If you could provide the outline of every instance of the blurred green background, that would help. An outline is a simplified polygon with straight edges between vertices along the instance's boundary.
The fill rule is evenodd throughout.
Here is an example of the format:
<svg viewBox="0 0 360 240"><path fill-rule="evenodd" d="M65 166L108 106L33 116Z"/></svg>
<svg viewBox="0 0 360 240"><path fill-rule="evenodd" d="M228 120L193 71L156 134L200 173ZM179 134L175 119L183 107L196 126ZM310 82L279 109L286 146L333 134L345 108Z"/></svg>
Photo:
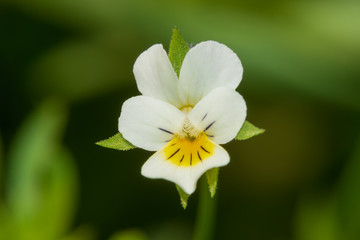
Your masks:
<svg viewBox="0 0 360 240"><path fill-rule="evenodd" d="M188 210L182 210L174 184L161 180L149 180L140 175L141 166L151 153L139 149L123 152L101 148L93 143L111 136L117 132L117 121L122 104L127 98L139 94L132 72L132 67L137 56L152 44L161 43L167 48L173 27L177 26L186 40L192 44L207 40L215 40L224 43L237 53L244 65L244 76L239 88L248 105L248 121L267 130L265 134L243 142L232 142L225 146L231 156L231 163L220 171L216 225L214 239L279 240L360 240L360 2L356 0L332 1L321 0L313 1L244 1L226 0L222 1L188 0L177 1L67 0L58 1L36 0L1 0L0 5L0 184L0 240L95 240L99 239L122 240L176 240L191 239L196 217L198 193L190 197Z"/></svg>

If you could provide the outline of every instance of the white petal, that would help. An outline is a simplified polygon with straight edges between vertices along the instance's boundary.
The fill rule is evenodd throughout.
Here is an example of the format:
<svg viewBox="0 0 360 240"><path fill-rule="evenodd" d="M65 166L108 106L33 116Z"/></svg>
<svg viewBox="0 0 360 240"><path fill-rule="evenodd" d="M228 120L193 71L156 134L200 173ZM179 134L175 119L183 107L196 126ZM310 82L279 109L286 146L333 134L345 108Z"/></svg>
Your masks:
<svg viewBox="0 0 360 240"><path fill-rule="evenodd" d="M188 117L193 126L206 133L211 140L219 144L224 144L232 140L237 134L244 122L246 117L246 105L242 96L232 88L222 87L212 91L199 102L195 106L189 114Z"/></svg>
<svg viewBox="0 0 360 240"><path fill-rule="evenodd" d="M166 52L161 44L156 44L151 47L142 53L137 59L134 65L133 71L134 73L138 89L144 95L153 97L170 103L176 106L179 106L179 101L177 83L178 85L178 79L174 70L169 60Z"/></svg>
<svg viewBox="0 0 360 240"><path fill-rule="evenodd" d="M242 79L243 69L240 59L238 57L231 49L224 45L214 41L207 41L198 44L189 50L183 62L180 73L180 92L184 93L181 100L189 105L193 106L203 97L216 88L225 86L236 89Z"/></svg>
<svg viewBox="0 0 360 240"><path fill-rule="evenodd" d="M230 159L228 154L225 149L220 146L215 144L214 154L210 157L194 166L188 167L184 167L176 165L165 159L165 157L161 150L157 152L148 159L142 167L141 172L142 175L149 178L157 179L161 178L173 182L181 187L187 194L191 194L195 191L197 182L200 177L208 170L215 167L219 167L224 166L228 164Z"/></svg>
<svg viewBox="0 0 360 240"><path fill-rule="evenodd" d="M154 98L145 96L138 96L129 99L123 104L120 117L119 118L119 130L128 141L140 148L151 151L156 151L163 147L166 143L174 137L173 133L177 132L182 128L182 124L184 120L185 114L170 104Z"/></svg>

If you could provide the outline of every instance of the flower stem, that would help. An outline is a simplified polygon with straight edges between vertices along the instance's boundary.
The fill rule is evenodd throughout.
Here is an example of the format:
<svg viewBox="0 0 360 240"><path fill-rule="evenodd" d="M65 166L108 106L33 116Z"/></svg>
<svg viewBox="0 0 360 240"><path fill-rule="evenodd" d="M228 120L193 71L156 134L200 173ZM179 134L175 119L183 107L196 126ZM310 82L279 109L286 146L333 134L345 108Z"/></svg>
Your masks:
<svg viewBox="0 0 360 240"><path fill-rule="evenodd" d="M213 198L211 198L209 193L207 181L206 177L203 177L200 182L199 199L198 207L197 216L194 234L193 236L193 240L212 240L215 227L216 204L216 196Z"/></svg>

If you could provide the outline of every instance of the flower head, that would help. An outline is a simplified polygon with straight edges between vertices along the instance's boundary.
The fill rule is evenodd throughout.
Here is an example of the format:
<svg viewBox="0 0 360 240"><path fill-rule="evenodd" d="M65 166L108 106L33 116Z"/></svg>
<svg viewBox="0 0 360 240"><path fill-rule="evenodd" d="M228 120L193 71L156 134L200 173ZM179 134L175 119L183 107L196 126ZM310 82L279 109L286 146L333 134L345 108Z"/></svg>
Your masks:
<svg viewBox="0 0 360 240"><path fill-rule="evenodd" d="M145 163L142 167L141 173L146 177L153 178L162 178L173 182L180 186L188 195L195 191L197 181L203 173L212 168L223 166L229 163L229 154L218 144L224 144L234 139L246 119L246 105L241 95L235 91L242 78L243 70L240 60L234 52L224 45L214 41L206 41L198 44L189 50L182 62L179 78L175 72L164 49L161 44L154 45L140 55L135 62L133 69L138 89L143 94L129 99L123 104L119 122L119 130L125 138L134 145L149 151L157 151Z"/></svg>

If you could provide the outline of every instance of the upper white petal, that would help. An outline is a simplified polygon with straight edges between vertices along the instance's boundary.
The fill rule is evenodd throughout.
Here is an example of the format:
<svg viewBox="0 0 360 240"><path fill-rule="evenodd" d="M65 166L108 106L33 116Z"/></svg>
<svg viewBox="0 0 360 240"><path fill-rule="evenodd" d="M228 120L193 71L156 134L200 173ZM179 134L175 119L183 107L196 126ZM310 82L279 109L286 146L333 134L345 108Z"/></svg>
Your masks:
<svg viewBox="0 0 360 240"><path fill-rule="evenodd" d="M133 70L138 88L141 93L146 96L150 96L170 103L176 106L181 106L180 101L178 95L178 79L176 74L170 62L166 52L161 44L157 44L152 46L141 54L137 59L134 65Z"/></svg>
<svg viewBox="0 0 360 240"><path fill-rule="evenodd" d="M206 171L215 167L220 167L228 164L230 159L228 154L225 149L220 146L215 144L214 154L210 157L195 165L196 166L186 167L178 166L165 159L163 152L159 151L152 155L145 163L142 167L141 172L142 175L149 178L159 178L168 180L178 185L188 194L192 194L196 188L196 184L198 180Z"/></svg>
<svg viewBox="0 0 360 240"><path fill-rule="evenodd" d="M188 117L193 126L204 132L209 136L211 140L219 144L224 144L232 140L237 134L244 122L246 117L246 110L247 110L245 102L242 96L237 92L231 88L226 87L222 87L214 90L198 102L188 115Z"/></svg>
<svg viewBox="0 0 360 240"><path fill-rule="evenodd" d="M184 113L172 105L170 104L154 98L145 96L139 96L128 99L123 105L119 119L119 130L127 140L136 146L151 151L157 151L165 145L167 141L171 140L175 136L165 131L168 131L174 133L178 132L181 128L185 117Z"/></svg>
<svg viewBox="0 0 360 240"><path fill-rule="evenodd" d="M194 47L190 49L186 55L181 68L179 85L182 101L186 105L194 106L200 99L216 88L225 86L236 89L242 79L243 69L241 62L237 55L228 47L220 43L213 41L206 41L198 44Z"/></svg>

